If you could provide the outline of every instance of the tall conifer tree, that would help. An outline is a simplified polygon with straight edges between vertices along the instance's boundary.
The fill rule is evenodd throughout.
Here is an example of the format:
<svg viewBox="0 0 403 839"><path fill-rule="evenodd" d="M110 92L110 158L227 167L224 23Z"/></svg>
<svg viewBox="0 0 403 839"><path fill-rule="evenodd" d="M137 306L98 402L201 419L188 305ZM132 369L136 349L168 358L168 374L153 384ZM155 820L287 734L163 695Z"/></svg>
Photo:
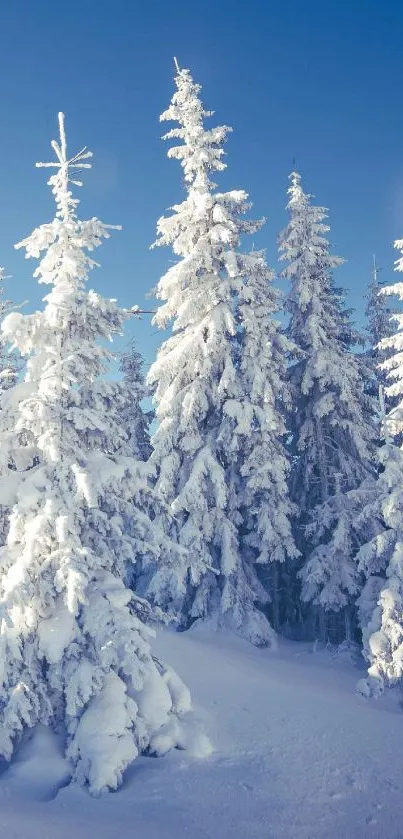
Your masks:
<svg viewBox="0 0 403 839"><path fill-rule="evenodd" d="M109 359L104 340L120 332L128 313L84 286L95 261L88 255L109 236L111 227L94 218L84 222L77 217L78 200L71 194L70 183L77 184L76 171L88 168L90 153L85 149L68 159L63 115L59 115L60 142L52 142L57 161L46 165L56 169L49 181L56 201L56 218L38 228L16 247L24 247L27 257L41 258L34 276L52 288L44 300L44 310L28 315L9 313L3 324L3 334L28 358L25 380L8 391L8 404L16 416L14 435L19 450L24 447L32 468L21 473L6 544L1 550L0 598L1 607L0 754L9 760L23 731L40 723L62 730L66 739L66 754L73 764L75 778L95 793L119 785L124 769L144 750L158 751L155 738L165 726L172 728L170 742L175 742L175 712L178 704L150 651L150 631L142 621L145 605L124 584L125 567L144 541L143 518L136 533L124 529L122 514L136 496L141 480L137 461L124 451L125 439L116 418L123 400L120 386L105 379Z"/></svg>
<svg viewBox="0 0 403 839"><path fill-rule="evenodd" d="M272 316L280 304L263 254L241 252L240 237L255 232L262 224L243 218L249 207L246 193L241 190L219 193L210 175L225 168L223 146L229 127L206 128L203 121L212 114L204 110L199 91L188 70L177 70L175 95L161 119L180 123L165 136L182 142L167 153L182 163L187 193L184 202L174 206L172 215L159 219L157 245L170 245L178 260L158 282L156 294L163 302L154 319L161 328L172 322L174 334L165 341L149 374L149 383L154 387L158 428L153 438L153 459L158 473L157 488L176 516L175 531L178 543L184 550L181 560L171 561L170 554L157 568L148 593L161 605L175 608L184 627L195 619L213 617L221 624L230 626L258 645L274 640L270 625L259 609L269 597L260 581L256 566L278 561L295 552L289 525L290 506L286 486L287 461L282 444L284 422L280 405L284 391L285 342Z"/></svg>
<svg viewBox="0 0 403 839"><path fill-rule="evenodd" d="M364 654L369 664L367 682L360 685L364 693L379 695L385 686L401 683L403 676L403 506L402 491L403 469L403 373L402 360L403 329L403 313L393 315L395 327L394 334L390 335L388 322L386 336L380 341L381 373L387 375L386 395L389 409L384 418L384 429L385 443L379 450L381 468L374 491L368 499L361 516L362 526L367 538L358 555L359 566L368 579L359 600L360 621L362 629ZM395 296L399 301L403 301L403 281L398 281L382 287L382 294ZM396 263L396 271L403 272L403 240L396 240L395 247L401 254Z"/></svg>
<svg viewBox="0 0 403 839"><path fill-rule="evenodd" d="M356 338L341 290L334 285L333 272L344 260L331 254L327 236L326 209L312 205L311 196L303 191L300 175L294 171L290 177L288 210L290 215L289 223L280 236L280 256L288 263L282 274L291 284L287 305L290 316L288 334L297 349L290 373L296 401L292 417L292 442L293 470L291 478L291 496L301 509L297 528L298 544L304 559L300 573L303 600L320 607L321 633L326 634L325 613L349 609L359 589L358 577L354 556L357 547L349 530L350 515L346 493L359 485L372 470L372 444L374 433L370 408L364 389L360 359L352 351Z"/></svg>
<svg viewBox="0 0 403 839"><path fill-rule="evenodd" d="M393 313L388 303L386 295L382 291L382 286L379 279L379 269L374 255L373 262L372 278L368 288L367 297L366 315L367 323L367 343L369 347L368 354L371 364L373 393L378 399L378 388L380 383L384 388L387 383L387 373L382 369L382 364L390 353L380 346L382 340L391 337L395 331L392 317Z"/></svg>

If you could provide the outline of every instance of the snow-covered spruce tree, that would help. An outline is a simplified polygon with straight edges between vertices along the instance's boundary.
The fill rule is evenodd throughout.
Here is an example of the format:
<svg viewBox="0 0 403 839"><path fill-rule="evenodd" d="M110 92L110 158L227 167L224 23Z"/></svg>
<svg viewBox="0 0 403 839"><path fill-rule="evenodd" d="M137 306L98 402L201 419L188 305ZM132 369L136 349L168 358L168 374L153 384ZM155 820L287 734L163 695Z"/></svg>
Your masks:
<svg viewBox="0 0 403 839"><path fill-rule="evenodd" d="M372 444L374 432L368 398L364 392L360 358L351 351L355 336L341 291L334 286L332 272L343 260L331 254L327 238L326 209L312 205L310 196L304 193L299 173L293 172L290 177L288 210L290 215L289 223L280 236L280 256L288 263L282 274L291 284L287 305L289 316L288 335L297 349L290 371L296 401L292 417L292 443L293 469L291 479L291 498L299 505L300 515L296 530L298 543L304 559L299 575L302 581L302 600L318 607L321 635L327 636L326 613L344 610L347 623L351 606L358 592L359 584L351 536L345 531L349 520L347 492L358 486L372 471Z"/></svg>
<svg viewBox="0 0 403 839"><path fill-rule="evenodd" d="M4 336L0 335L0 392L6 391L16 383L20 367L16 354L12 352ZM2 321L12 307L12 303L8 300L4 300L4 281L6 278L4 268L0 267L0 320Z"/></svg>
<svg viewBox="0 0 403 839"><path fill-rule="evenodd" d="M241 523L241 552L247 561L246 566L257 566L260 577L269 596L271 620L276 630L280 628L287 614L282 602L283 596L282 570L286 562L292 566L298 554L292 535L290 521L297 511L290 502L288 489L289 463L284 446L285 432L284 411L290 412L291 400L287 379L285 361L292 346L272 316L280 307L281 303L278 291L273 286L274 273L268 268L263 254L253 252L247 255L237 254L238 272L245 280L238 294L239 348L239 361L236 365L241 382L243 397L237 408L238 425L232 431L237 442L237 460L233 464L243 479L239 486ZM230 404L225 409L230 414Z"/></svg>
<svg viewBox="0 0 403 839"><path fill-rule="evenodd" d="M274 641L274 633L258 606L269 598L259 580L257 565L281 561L287 553L295 553L289 522L290 507L286 484L287 463L282 443L284 423L277 401L284 390L284 341L272 316L279 304L263 254L240 252L240 236L256 231L262 224L242 218L249 207L245 191L218 192L209 175L225 168L222 146L229 130L226 126L205 129L204 119L211 115L200 102L200 89L187 70L177 70L175 95L161 119L179 122L165 137L183 141L169 150L168 156L181 160L187 192L184 202L173 207L173 215L159 219L157 245L170 245L178 260L159 281L155 294L163 302L153 321L161 328L173 321L173 335L163 343L147 379L154 388L158 427L152 440L158 490L175 515L176 540L187 551L173 561L169 554L158 564L148 592L159 605L172 607L179 615L182 628L198 618L211 618L221 625L228 626L258 645Z"/></svg>
<svg viewBox="0 0 403 839"><path fill-rule="evenodd" d="M0 448L0 475L9 474L9 470L16 470L16 465L12 450L15 446L13 423L10 413L6 408L4 398L8 390L14 386L21 371L21 365L16 353L12 351L4 336L0 334L0 401L2 440L2 444ZM0 546L5 543L7 536L9 515L10 511L9 504L12 497L13 479L3 481L0 490ZM10 301L4 299L4 279L6 279L4 269L0 267L0 323L13 306Z"/></svg>
<svg viewBox="0 0 403 839"><path fill-rule="evenodd" d="M382 367L382 363L390 356L390 351L380 347L381 341L393 335L395 331L395 325L392 318L393 312L388 304L386 296L382 292L382 286L379 281L379 270L374 255L372 277L367 294L366 317L367 321L366 336L369 347L367 354L370 365L370 371L368 391L377 399L380 384L384 390L387 383L387 373Z"/></svg>
<svg viewBox="0 0 403 839"><path fill-rule="evenodd" d="M120 419L128 437L128 442L135 457L144 461L148 460L152 451L150 443L150 426L153 416L153 412L144 410L141 403L149 396L149 391L145 384L143 372L143 359L133 341L129 348L122 352L120 359L120 370L122 375L125 398L124 410L120 414Z"/></svg>
<svg viewBox="0 0 403 839"><path fill-rule="evenodd" d="M144 410L141 403L151 393L145 383L142 371L143 359L132 341L129 348L120 355L120 369L122 376L119 392L119 399L115 399L109 410L115 410L116 421L121 430L121 436L118 442L118 452L136 458L141 479L136 483L136 495L121 511L124 530L137 540L134 563L132 551L126 566L126 583L136 590L137 595L145 592L151 572L161 555L169 552L174 555L178 548L169 538L172 521L172 515L157 493L151 489L154 479L154 468L149 458L152 450L150 442L150 427L154 414L152 410L148 411ZM168 614L164 617L154 607L154 613L158 612L159 618L168 619ZM110 504L110 494L105 498L105 503Z"/></svg>
<svg viewBox="0 0 403 839"><path fill-rule="evenodd" d="M60 143L52 142L57 162L43 165L56 167L49 181L58 208L54 220L39 227L16 247L24 247L27 257L42 257L34 276L51 286L43 310L30 315L10 313L3 322L3 335L28 357L25 381L9 391L10 401L17 415L14 435L24 439L34 467L21 475L6 545L1 550L0 598L1 608L0 755L10 759L23 731L39 722L65 731L66 754L72 764L74 778L95 793L119 786L123 772L139 753L167 748L177 737L176 711L185 708L187 694L179 695L169 670L165 674L150 654L151 632L140 619L146 607L123 583L126 561L135 555L145 527L133 536L123 529L121 512L136 495L141 473L137 460L120 452L124 443L116 415L122 394L117 385L103 378L110 357L103 342L121 330L128 313L118 308L116 303L84 288L90 271L97 263L87 254L101 244L111 228L95 218L82 222L77 216L78 200L73 197L68 182L77 183L74 173L89 166L86 149L68 160L63 117L59 115Z"/></svg>
<svg viewBox="0 0 403 839"><path fill-rule="evenodd" d="M380 351L388 355L382 362L382 370L387 373L389 382L385 395L396 403L385 417L384 426L385 445L380 448L379 456L382 467L377 479L376 492L368 501L362 513L363 524L377 522L375 533L361 548L357 557L360 569L365 573L367 581L359 600L359 613L363 636L364 655L369 663L368 679L359 683L359 689L367 695L380 695L385 685L401 684L403 677L403 500L402 491L403 469L403 377L402 358L403 314L393 314L393 322L398 326L395 334L387 336L380 341ZM382 287L382 294L393 295L403 301L403 281ZM402 253L396 264L396 271L403 271L403 240L396 240L395 247Z"/></svg>

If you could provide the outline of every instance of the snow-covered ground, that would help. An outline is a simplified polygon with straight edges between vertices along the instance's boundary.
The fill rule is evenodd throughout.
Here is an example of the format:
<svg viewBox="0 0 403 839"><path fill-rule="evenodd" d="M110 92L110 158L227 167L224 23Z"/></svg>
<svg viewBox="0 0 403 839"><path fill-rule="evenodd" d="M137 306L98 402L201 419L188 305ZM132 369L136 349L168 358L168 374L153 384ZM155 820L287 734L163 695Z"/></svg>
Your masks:
<svg viewBox="0 0 403 839"><path fill-rule="evenodd" d="M120 792L94 800L81 788L66 786L69 771L49 733L44 729L20 751L18 759L0 775L0 836L9 839L178 839L333 839L369 837L388 839L403 839L403 714L397 693L392 692L377 702L362 699L353 692L359 673L350 662L313 652L311 647L283 642L278 653L255 649L242 640L201 627L182 635L161 631L156 646L157 653L176 668L192 689L196 718L215 744L214 753L201 759L179 750L159 759L143 758L134 763Z"/></svg>

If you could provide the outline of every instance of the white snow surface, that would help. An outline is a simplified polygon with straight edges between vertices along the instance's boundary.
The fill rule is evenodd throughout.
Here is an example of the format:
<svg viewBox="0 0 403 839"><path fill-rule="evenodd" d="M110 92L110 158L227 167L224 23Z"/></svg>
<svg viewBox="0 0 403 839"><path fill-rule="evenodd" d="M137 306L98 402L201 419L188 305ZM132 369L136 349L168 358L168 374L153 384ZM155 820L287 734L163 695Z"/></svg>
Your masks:
<svg viewBox="0 0 403 839"><path fill-rule="evenodd" d="M61 744L43 727L20 748L13 763L0 774L0 835L12 839L116 839L183 839L324 839L361 839L400 839L403 835L403 779L401 769L403 742L402 713L397 692L391 690L376 702L355 695L355 684L361 672L350 661L331 657L327 651L315 652L310 645L282 642L277 652L254 648L240 638L212 631L208 626L197 627L184 634L160 631L155 648L160 657L170 661L192 691L199 732L185 751L174 751L161 758L139 758L127 772L121 791L94 799L77 784L68 785L70 768L62 756ZM203 731L215 744L211 754Z"/></svg>

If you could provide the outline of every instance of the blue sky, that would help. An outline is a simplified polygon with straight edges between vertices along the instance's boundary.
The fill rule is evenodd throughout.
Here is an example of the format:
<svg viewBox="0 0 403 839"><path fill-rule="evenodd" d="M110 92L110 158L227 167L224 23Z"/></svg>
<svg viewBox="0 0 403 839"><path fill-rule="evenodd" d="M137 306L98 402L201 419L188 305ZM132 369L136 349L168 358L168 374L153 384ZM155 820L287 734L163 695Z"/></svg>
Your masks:
<svg viewBox="0 0 403 839"><path fill-rule="evenodd" d="M220 0L113 0L71 0L66 4L27 0L2 0L0 11L2 69L0 75L0 176L2 208L0 231L0 261L13 276L6 290L15 301L30 300L26 312L37 307L45 289L38 288L30 277L36 265L13 250L13 244L53 215L52 200L44 171L33 168L36 160L49 159L51 138L57 133L57 110L65 110L68 141L72 153L86 143L94 153L94 169L85 176L85 188L81 191L83 216L97 215L105 222L124 225L97 253L102 267L93 276L91 285L108 296L117 296L124 305L145 304L144 296L171 261L169 250L150 250L157 218L182 197L182 182L179 163L167 160L158 118L173 92L173 55L202 83L205 106L216 111L215 119L234 127L226 148L228 168L219 181L222 188L246 188L253 202L255 216L267 216L267 224L255 242L267 248L268 262L276 267L276 235L285 223L287 177L295 158L306 188L329 209L333 250L347 259L347 264L338 270L339 282L350 289L350 300L362 320L365 292L375 251L385 280L391 277L395 255L391 243L403 234L403 110L401 104L403 3L342 0L249 0L243 3ZM161 337L146 319L130 327L127 338L134 334L149 364Z"/></svg>

